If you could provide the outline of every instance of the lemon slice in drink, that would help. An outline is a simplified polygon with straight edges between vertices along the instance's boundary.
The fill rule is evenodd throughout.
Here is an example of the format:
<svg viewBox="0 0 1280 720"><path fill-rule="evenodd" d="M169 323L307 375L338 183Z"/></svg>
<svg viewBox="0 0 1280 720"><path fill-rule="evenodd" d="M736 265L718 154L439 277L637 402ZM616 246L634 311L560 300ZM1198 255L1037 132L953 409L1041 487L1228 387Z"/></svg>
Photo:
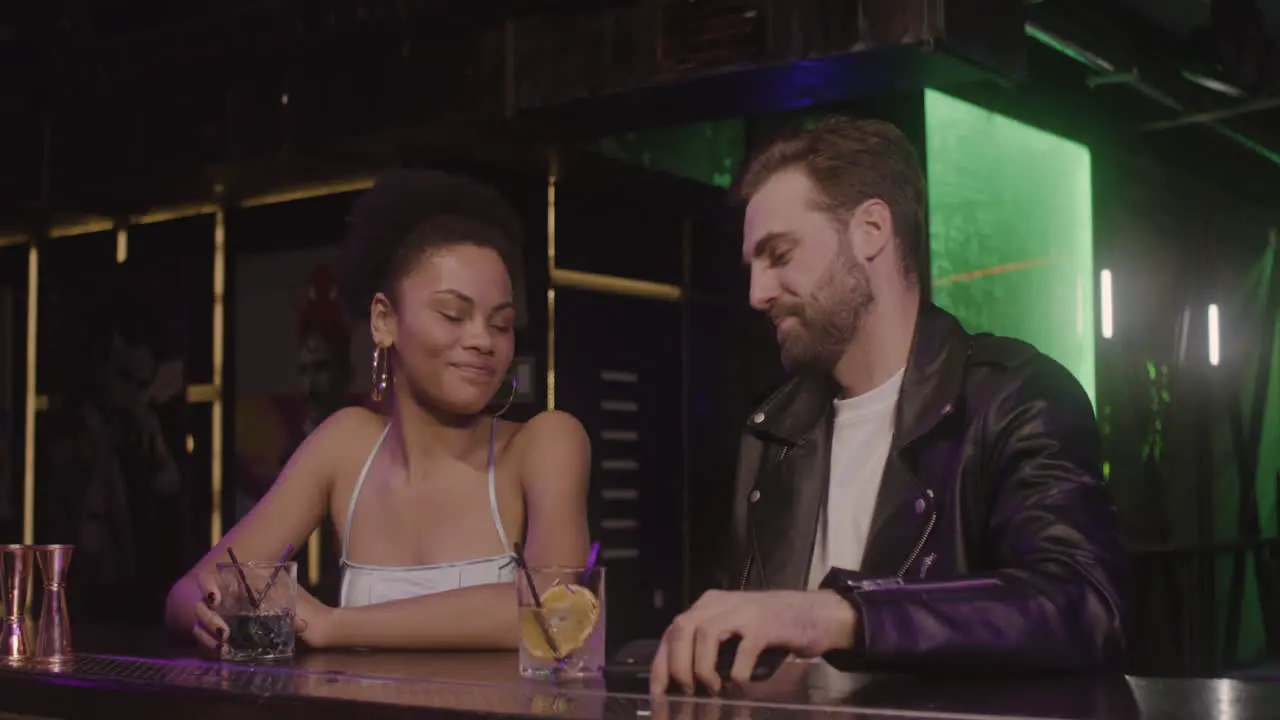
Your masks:
<svg viewBox="0 0 1280 720"><path fill-rule="evenodd" d="M597 599L590 590L581 585L555 585L541 596L542 610L535 607L522 607L520 614L520 630L522 642L529 653L538 659L552 659L556 658L538 621L540 615L562 657L585 645L599 619L599 607Z"/></svg>

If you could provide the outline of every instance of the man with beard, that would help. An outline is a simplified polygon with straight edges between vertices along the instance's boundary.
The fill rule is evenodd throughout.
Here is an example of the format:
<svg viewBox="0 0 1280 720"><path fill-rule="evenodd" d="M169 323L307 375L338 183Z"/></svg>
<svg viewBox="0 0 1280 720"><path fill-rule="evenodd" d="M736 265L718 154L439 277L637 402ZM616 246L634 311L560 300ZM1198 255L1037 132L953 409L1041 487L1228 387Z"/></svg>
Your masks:
<svg viewBox="0 0 1280 720"><path fill-rule="evenodd" d="M740 452L726 590L707 592L666 631L651 667L651 691L722 689L717 663L722 642L739 637L736 653L724 660L732 683L747 683L760 651L773 647L852 671L1059 671L1114 669L1124 655L1127 568L1111 503L1101 478L1099 436L1089 399L1066 369L1021 341L965 332L958 320L922 298L920 264L926 236L924 179L915 152L901 132L885 122L834 118L771 144L747 167L739 194L746 203L743 256L751 271L750 304L771 318L790 378L750 417Z"/></svg>

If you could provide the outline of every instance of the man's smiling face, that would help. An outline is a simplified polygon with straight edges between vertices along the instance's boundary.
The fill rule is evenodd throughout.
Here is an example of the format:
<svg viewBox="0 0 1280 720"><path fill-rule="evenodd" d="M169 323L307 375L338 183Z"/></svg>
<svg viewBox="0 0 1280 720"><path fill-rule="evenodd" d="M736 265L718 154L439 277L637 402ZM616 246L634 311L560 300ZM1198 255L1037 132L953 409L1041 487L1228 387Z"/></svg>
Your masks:
<svg viewBox="0 0 1280 720"><path fill-rule="evenodd" d="M800 169L785 169L771 176L749 200L744 223L743 258L751 270L750 301L752 307L769 315L774 324L784 364L790 368L808 366L830 370L857 333L861 320L873 299L866 268L856 257L846 229L821 208L812 181Z"/></svg>

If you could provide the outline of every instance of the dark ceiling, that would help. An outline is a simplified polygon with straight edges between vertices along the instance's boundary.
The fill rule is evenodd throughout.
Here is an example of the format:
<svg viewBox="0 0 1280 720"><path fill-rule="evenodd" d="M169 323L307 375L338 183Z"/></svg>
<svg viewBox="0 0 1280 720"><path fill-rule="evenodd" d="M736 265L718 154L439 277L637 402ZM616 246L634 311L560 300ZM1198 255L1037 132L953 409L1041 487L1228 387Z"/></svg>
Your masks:
<svg viewBox="0 0 1280 720"><path fill-rule="evenodd" d="M581 82L583 62L567 61L554 32L616 7L658 6L658 0L223 0L213 4L183 0L53 0L0 3L0 222L40 223L46 214L74 209L113 214L134 211L142 195L151 204L205 199L215 183L272 185L289 178L320 177L392 162L397 144L427 142L452 148L478 133L494 133L513 142L511 68L554 66L566 79ZM1143 134L1157 152L1175 152L1210 137L1236 153L1267 157L1272 171L1280 167L1280 66L1271 38L1280 38L1280 0L1213 0L1229 20L1210 33L1211 6L1208 0L1027 0L1027 19L1105 60L1112 69L1083 68L1042 44L1029 42L1030 77L1009 95L1058 95L1057 112L1075 102L1126 132ZM502 21L517 12L525 24L545 30L542 46L521 55L509 48ZM803 3L845 16L852 0L703 0L698 7ZM644 59L651 46L609 50L635 66L629 78L655 82ZM1240 98L1209 88L1205 81L1227 80L1243 88ZM950 0L949 5L972 7L1015 0ZM608 47L611 39L580 33L574 37ZM507 146L489 144L499 156L516 152ZM1153 130L1149 124L1173 122L1175 126Z"/></svg>
<svg viewBox="0 0 1280 720"><path fill-rule="evenodd" d="M1151 18L1167 30L1178 35L1186 35L1209 23L1211 0L1116 0L1121 4L1126 5ZM1256 5L1265 18L1269 33L1273 37L1280 37L1280 0L1257 0Z"/></svg>
<svg viewBox="0 0 1280 720"><path fill-rule="evenodd" d="M1161 112L1139 125L1145 133L1173 135L1180 141L1188 141L1186 130L1210 130L1242 147L1250 147L1280 166L1280 55L1275 38L1280 38L1280 0L1073 0L1042 0L1033 4L1033 10L1044 8L1048 24L1067 16L1065 36L1090 51L1101 53L1115 68L1093 68L1090 87L1114 84L1134 90Z"/></svg>

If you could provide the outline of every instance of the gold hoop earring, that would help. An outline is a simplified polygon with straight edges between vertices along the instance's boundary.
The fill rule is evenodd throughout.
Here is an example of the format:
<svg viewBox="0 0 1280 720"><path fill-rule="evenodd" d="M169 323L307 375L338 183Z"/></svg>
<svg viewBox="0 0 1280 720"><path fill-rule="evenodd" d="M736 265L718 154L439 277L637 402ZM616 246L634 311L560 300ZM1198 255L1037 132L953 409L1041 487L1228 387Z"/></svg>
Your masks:
<svg viewBox="0 0 1280 720"><path fill-rule="evenodd" d="M517 377L513 375L510 385L511 389L508 399L502 409L493 415L496 418L501 417L510 407L516 397L518 384Z"/></svg>
<svg viewBox="0 0 1280 720"><path fill-rule="evenodd" d="M389 362L389 352L387 348L380 346L375 346L372 358L372 388L371 395L374 402L380 402L390 383Z"/></svg>

